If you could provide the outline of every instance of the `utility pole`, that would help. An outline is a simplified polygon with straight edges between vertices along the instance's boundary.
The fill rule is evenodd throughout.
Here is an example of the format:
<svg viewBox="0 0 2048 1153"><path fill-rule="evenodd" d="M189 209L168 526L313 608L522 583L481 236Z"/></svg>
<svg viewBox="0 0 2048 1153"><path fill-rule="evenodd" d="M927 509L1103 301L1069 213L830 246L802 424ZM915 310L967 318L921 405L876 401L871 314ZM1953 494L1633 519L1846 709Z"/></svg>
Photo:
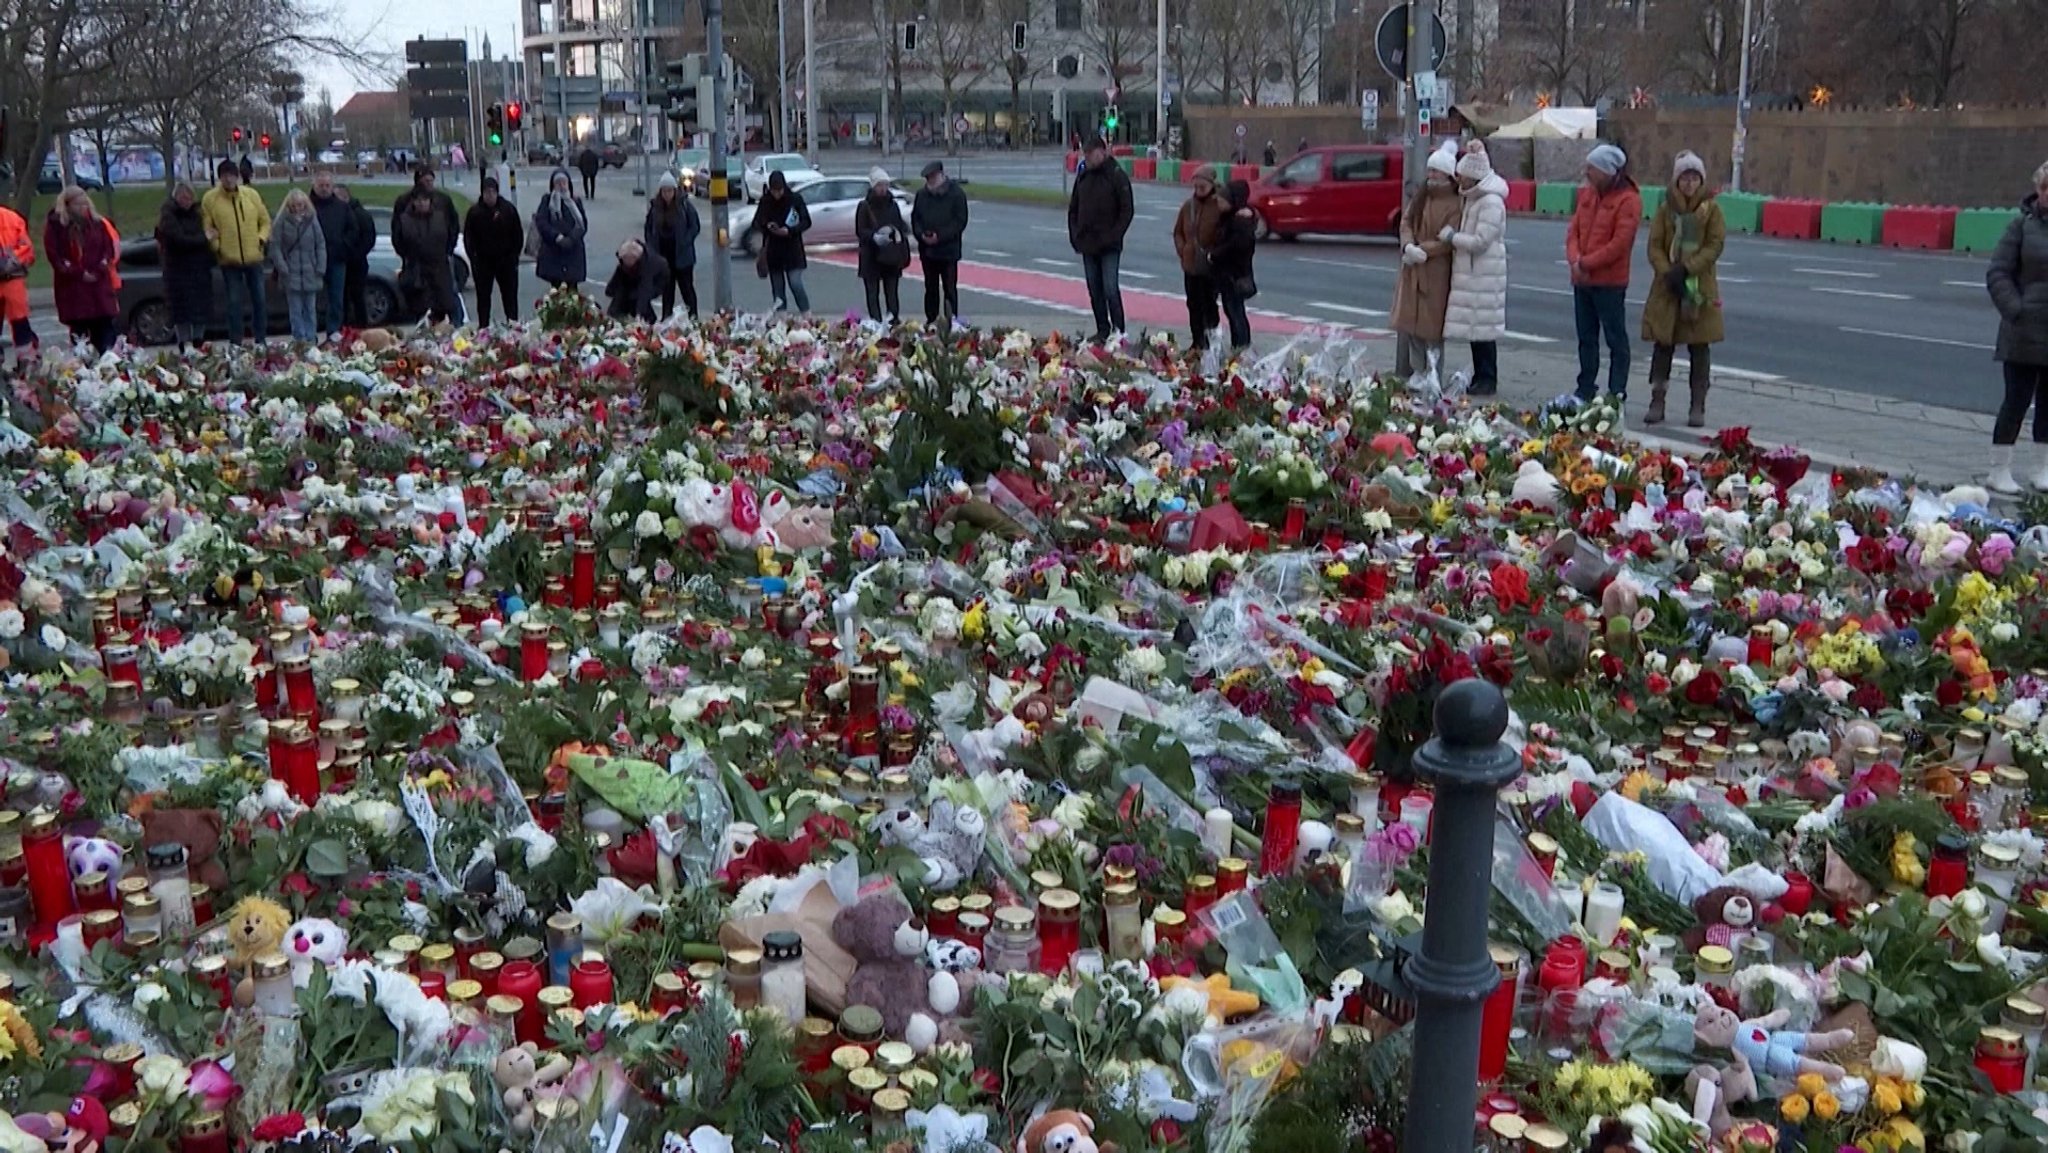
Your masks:
<svg viewBox="0 0 2048 1153"><path fill-rule="evenodd" d="M815 0L799 0L803 5L803 95L806 150L816 163L817 137L817 99L814 66L816 52L815 33Z"/></svg>
<svg viewBox="0 0 2048 1153"><path fill-rule="evenodd" d="M776 8L777 20L777 53L778 73L776 89L777 109L777 124L776 147L786 151L790 145L790 105L788 89L788 77L785 0L777 0Z"/></svg>
<svg viewBox="0 0 2048 1153"><path fill-rule="evenodd" d="M713 229L711 256L714 309L721 313L731 311L733 304L731 259L727 245L729 229L729 179L727 153L728 83L723 25L723 0L704 0L707 50L713 67L710 148L710 194Z"/></svg>
<svg viewBox="0 0 2048 1153"><path fill-rule="evenodd" d="M1501 978L1489 952L1488 929L1492 852L1498 791L1520 774L1520 756L1500 739L1509 721L1508 705L1500 690L1480 679L1468 679L1445 688L1434 709L1435 735L1413 756L1416 773L1437 787L1421 953L1412 957L1400 974L1415 1000L1414 1036L1425 1039L1415 1045L1403 1147L1406 1153L1446 1153L1472 1149L1484 1002Z"/></svg>
<svg viewBox="0 0 2048 1153"><path fill-rule="evenodd" d="M650 155L653 145L649 132L647 111L648 89L651 79L648 58L652 39L651 30L651 0L635 0L634 74L636 78L634 109L640 140L640 161L638 178L632 194L638 196L651 194Z"/></svg>
<svg viewBox="0 0 2048 1153"><path fill-rule="evenodd" d="M1433 72L1433 25L1428 18L1433 13L1435 0L1431 0L1431 9L1425 10L1423 0L1411 0L1406 5L1407 18L1405 64L1409 102L1404 153L1404 198L1411 197L1420 184L1424 169L1423 120L1425 102L1415 80L1419 72Z"/></svg>
<svg viewBox="0 0 2048 1153"><path fill-rule="evenodd" d="M1750 96L1749 90L1752 25L1752 0L1744 0L1741 40L1741 55L1739 67L1737 119L1732 152L1733 161L1731 187L1737 193L1742 193Z"/></svg>
<svg viewBox="0 0 2048 1153"><path fill-rule="evenodd" d="M1154 142L1165 142L1170 100L1167 88L1168 28L1166 0L1158 0L1156 19L1157 23L1155 48L1157 97L1155 129L1153 135Z"/></svg>

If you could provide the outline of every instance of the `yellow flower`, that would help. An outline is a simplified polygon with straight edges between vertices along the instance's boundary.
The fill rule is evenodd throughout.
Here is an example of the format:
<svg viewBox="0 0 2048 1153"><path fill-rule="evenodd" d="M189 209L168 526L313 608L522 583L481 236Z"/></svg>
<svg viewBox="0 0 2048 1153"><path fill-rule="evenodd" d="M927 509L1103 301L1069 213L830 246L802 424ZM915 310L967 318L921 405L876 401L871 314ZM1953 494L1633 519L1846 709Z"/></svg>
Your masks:
<svg viewBox="0 0 2048 1153"><path fill-rule="evenodd" d="M1924 1151L1926 1147L1926 1136L1917 1124L1903 1117L1893 1117L1887 1123L1886 1128L1892 1135L1898 1148L1903 1150Z"/></svg>
<svg viewBox="0 0 2048 1153"><path fill-rule="evenodd" d="M1822 1121L1830 1121L1836 1118L1840 1112L1840 1102L1833 1094L1824 1090L1813 1098L1813 1114Z"/></svg>
<svg viewBox="0 0 2048 1153"><path fill-rule="evenodd" d="M1641 794L1656 781L1648 772L1639 770L1632 773L1622 781L1620 791L1627 800L1637 802L1641 801Z"/></svg>
<svg viewBox="0 0 2048 1153"><path fill-rule="evenodd" d="M1340 561L1327 566L1325 570L1325 576L1333 580L1342 580L1349 576L1351 571L1347 565Z"/></svg>
<svg viewBox="0 0 2048 1153"><path fill-rule="evenodd" d="M1904 1083L1901 1092L1901 1098L1906 1108L1916 1110L1920 1108L1925 1099L1925 1089L1917 1082L1909 1081Z"/></svg>
<svg viewBox="0 0 2048 1153"><path fill-rule="evenodd" d="M985 637L987 626L987 612L984 604L977 603L963 615L960 630L962 638L971 641L977 641Z"/></svg>
<svg viewBox="0 0 2048 1153"><path fill-rule="evenodd" d="M1872 1103L1882 1116L1890 1116L1901 1111L1903 1104L1899 1090L1893 1085L1887 1082L1881 1082L1872 1089Z"/></svg>
<svg viewBox="0 0 2048 1153"><path fill-rule="evenodd" d="M1780 1102L1780 1114L1784 1120L1796 1124L1804 1121L1809 1113L1809 1104L1806 1097L1794 1094L1785 1098Z"/></svg>
<svg viewBox="0 0 2048 1153"><path fill-rule="evenodd" d="M1546 447L1544 441L1540 439L1532 439L1522 443L1519 450L1521 455L1525 457L1533 457L1542 453Z"/></svg>
<svg viewBox="0 0 2048 1153"><path fill-rule="evenodd" d="M1801 1095L1811 1098L1817 1098L1821 1093L1825 1092L1827 1087L1825 1079L1819 1073L1805 1073L1798 1076L1796 1083L1797 1090Z"/></svg>
<svg viewBox="0 0 2048 1153"><path fill-rule="evenodd" d="M0 1062L5 1062L12 1058L17 1047L11 1035L4 1030L0 1030Z"/></svg>

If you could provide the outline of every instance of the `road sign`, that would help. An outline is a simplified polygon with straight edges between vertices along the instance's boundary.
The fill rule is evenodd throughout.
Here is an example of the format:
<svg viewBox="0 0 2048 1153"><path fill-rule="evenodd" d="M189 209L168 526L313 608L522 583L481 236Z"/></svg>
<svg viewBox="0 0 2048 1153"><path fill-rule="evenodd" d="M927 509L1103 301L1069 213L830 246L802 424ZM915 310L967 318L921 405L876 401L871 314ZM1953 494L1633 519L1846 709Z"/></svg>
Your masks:
<svg viewBox="0 0 2048 1153"><path fill-rule="evenodd" d="M1382 67L1392 78L1405 82L1407 78L1407 42L1408 4L1399 4L1387 11L1376 28L1374 39L1375 54ZM1430 14L1430 59L1424 71L1433 72L1440 68L1447 55L1449 39L1447 29L1440 15L1432 10Z"/></svg>
<svg viewBox="0 0 2048 1153"><path fill-rule="evenodd" d="M971 121L964 115L957 118L954 125L957 134L963 135L971 131L972 126Z"/></svg>
<svg viewBox="0 0 2048 1153"><path fill-rule="evenodd" d="M1238 139L1243 139L1247 134L1247 126L1243 123L1239 123L1235 125L1234 134Z"/></svg>
<svg viewBox="0 0 2048 1153"><path fill-rule="evenodd" d="M1368 89L1362 92L1361 120L1362 128L1368 132L1376 131L1378 126L1380 105L1379 100L1379 92L1375 89Z"/></svg>
<svg viewBox="0 0 2048 1153"><path fill-rule="evenodd" d="M405 58L408 63L418 64L463 66L467 58L467 45L465 41L456 39L435 40L417 39L405 43Z"/></svg>

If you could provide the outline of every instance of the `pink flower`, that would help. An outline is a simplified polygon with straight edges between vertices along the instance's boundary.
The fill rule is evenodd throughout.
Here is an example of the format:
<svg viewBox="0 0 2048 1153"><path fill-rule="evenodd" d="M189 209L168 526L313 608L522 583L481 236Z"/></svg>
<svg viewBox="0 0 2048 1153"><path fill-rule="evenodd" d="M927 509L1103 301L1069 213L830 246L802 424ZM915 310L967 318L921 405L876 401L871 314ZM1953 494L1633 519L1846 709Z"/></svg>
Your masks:
<svg viewBox="0 0 2048 1153"><path fill-rule="evenodd" d="M1978 566L1985 574L1993 576L2001 575L2006 565L2015 553L2014 543L2005 532L1996 532L1987 537L1978 547Z"/></svg>
<svg viewBox="0 0 2048 1153"><path fill-rule="evenodd" d="M218 1062L209 1058L193 1063L190 1067L189 1093L202 1099L204 1111L222 1110L235 1099L241 1091L230 1073Z"/></svg>

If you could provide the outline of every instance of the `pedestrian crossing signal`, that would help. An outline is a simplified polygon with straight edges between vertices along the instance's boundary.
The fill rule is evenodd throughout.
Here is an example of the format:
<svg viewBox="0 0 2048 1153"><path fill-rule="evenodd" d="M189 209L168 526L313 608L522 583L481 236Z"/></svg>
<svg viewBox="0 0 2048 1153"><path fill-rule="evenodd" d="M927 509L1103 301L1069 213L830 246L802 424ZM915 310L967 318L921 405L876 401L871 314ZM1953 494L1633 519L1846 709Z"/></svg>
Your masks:
<svg viewBox="0 0 2048 1153"><path fill-rule="evenodd" d="M1120 122L1120 108L1113 104L1108 107L1104 117L1104 128L1106 133L1114 133L1117 129Z"/></svg>
<svg viewBox="0 0 2048 1153"><path fill-rule="evenodd" d="M503 131L505 123L505 106L501 104L492 104L487 111L488 143L494 147L501 146L503 142Z"/></svg>
<svg viewBox="0 0 2048 1153"><path fill-rule="evenodd" d="M505 126L508 130L517 131L522 128L522 107L517 101L505 105Z"/></svg>
<svg viewBox="0 0 2048 1153"><path fill-rule="evenodd" d="M261 148L267 150L271 147L272 141L270 134L266 132L259 137L259 143Z"/></svg>

